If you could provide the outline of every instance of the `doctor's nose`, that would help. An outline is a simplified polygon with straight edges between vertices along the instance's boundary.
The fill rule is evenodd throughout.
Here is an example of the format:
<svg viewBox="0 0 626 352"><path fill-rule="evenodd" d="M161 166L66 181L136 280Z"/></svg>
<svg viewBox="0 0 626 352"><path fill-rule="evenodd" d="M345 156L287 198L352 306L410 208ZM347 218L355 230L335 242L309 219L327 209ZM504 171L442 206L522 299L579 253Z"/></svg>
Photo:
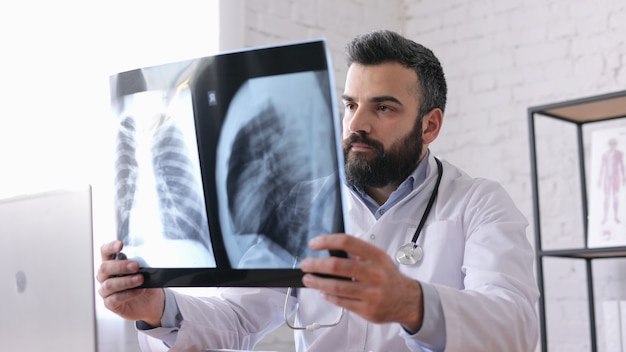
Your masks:
<svg viewBox="0 0 626 352"><path fill-rule="evenodd" d="M343 122L344 135L348 135L353 133L360 132L367 134L371 131L371 122L366 112L361 109L355 108L351 110L346 109Z"/></svg>

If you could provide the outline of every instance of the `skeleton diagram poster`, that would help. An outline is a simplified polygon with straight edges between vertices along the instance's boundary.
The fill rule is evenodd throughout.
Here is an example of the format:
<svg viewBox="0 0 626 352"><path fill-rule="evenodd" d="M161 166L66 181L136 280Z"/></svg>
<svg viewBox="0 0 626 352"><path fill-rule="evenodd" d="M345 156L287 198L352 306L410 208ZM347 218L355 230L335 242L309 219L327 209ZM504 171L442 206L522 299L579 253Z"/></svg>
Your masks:
<svg viewBox="0 0 626 352"><path fill-rule="evenodd" d="M326 45L323 40L271 47L259 48L127 71L112 76L110 80L115 129L115 200L117 236L124 244L124 255L140 262L148 287L173 286L301 286L299 262L305 257L330 255L310 251L306 245L312 237L325 233L344 232L342 191L343 167L338 118Z"/></svg>
<svg viewBox="0 0 626 352"><path fill-rule="evenodd" d="M624 155L626 151L626 128L621 127L593 131L591 137L591 154L590 177L588 181L589 208L588 227L588 247L593 248L599 247L626 246L626 180Z"/></svg>

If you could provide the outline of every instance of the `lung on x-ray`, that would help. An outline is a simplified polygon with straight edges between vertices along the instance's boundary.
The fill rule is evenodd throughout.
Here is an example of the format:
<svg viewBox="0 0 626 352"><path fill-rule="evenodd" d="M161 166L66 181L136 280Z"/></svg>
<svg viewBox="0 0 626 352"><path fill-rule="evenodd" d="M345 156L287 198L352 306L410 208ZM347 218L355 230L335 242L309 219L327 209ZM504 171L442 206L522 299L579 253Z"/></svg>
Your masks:
<svg viewBox="0 0 626 352"><path fill-rule="evenodd" d="M124 255L141 263L147 287L182 286L301 286L299 264L303 258L330 254L308 250L307 241L318 235L345 231L343 197L341 187L344 178L338 118L334 96L330 62L325 41L313 41L251 49L127 71L111 76L111 93L115 124L115 199L117 238L124 243Z"/></svg>

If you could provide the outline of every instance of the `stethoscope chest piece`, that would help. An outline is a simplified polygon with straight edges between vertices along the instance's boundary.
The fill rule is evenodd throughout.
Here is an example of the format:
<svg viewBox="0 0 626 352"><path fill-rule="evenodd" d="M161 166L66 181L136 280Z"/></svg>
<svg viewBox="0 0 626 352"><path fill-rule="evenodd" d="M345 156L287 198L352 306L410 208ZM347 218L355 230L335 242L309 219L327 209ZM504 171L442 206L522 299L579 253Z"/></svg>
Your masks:
<svg viewBox="0 0 626 352"><path fill-rule="evenodd" d="M423 257L423 250L417 243L421 231L431 210L438 193L440 183L442 179L443 169L442 163L439 159L435 158L436 164L437 162L438 174L437 179L433 190L427 204L426 208L410 243L405 244L398 248L395 258L398 263L406 265L414 265L421 261Z"/></svg>
<svg viewBox="0 0 626 352"><path fill-rule="evenodd" d="M408 265L413 265L417 263L422 260L423 256L423 252L422 248L418 245L414 243L408 243L399 247L396 253L396 261L401 264Z"/></svg>

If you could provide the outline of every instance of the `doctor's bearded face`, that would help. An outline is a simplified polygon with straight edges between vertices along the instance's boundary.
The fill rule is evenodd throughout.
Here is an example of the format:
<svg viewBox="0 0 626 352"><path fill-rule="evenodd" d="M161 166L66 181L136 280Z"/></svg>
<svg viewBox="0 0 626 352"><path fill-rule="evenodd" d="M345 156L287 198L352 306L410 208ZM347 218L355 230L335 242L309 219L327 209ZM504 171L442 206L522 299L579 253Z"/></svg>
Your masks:
<svg viewBox="0 0 626 352"><path fill-rule="evenodd" d="M368 138L364 133L353 133L343 140L343 148L347 180L360 190L366 187L382 187L393 183L399 184L405 180L416 167L423 150L422 127L422 117L416 119L414 127L406 136L392 144L386 151L382 143ZM354 143L363 143L373 148L375 154L353 151L350 145Z"/></svg>

